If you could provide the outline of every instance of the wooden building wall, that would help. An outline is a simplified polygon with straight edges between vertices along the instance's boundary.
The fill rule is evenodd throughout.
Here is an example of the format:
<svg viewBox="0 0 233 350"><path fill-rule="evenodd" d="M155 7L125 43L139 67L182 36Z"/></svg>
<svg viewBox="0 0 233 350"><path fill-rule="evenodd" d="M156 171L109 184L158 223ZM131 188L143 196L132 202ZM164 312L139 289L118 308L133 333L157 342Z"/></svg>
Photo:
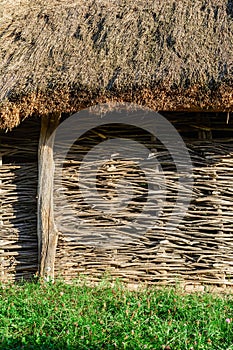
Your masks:
<svg viewBox="0 0 233 350"><path fill-rule="evenodd" d="M69 153L63 170L63 182L68 205L59 200L59 193L54 192L54 205L55 217L61 217L61 224L58 234L58 244L55 250L55 277L61 276L67 279L71 279L81 274L95 281L107 273L114 277L120 277L130 282L144 281L148 283L175 283L182 280L193 282L204 282L214 284L233 283L233 222L232 190L233 176L233 122L230 116L225 113L214 114L180 113L162 113L177 129L185 141L193 163L194 183L193 196L188 212L176 230L169 235L164 230L166 215L172 207L177 191L177 174L171 157L163 145L141 130L119 128L97 129L90 132L75 143ZM157 221L154 229L149 230L143 237L134 236L132 232L113 244L112 237L123 237L114 217L101 216L88 206L79 190L78 181L78 171L84 154L102 140L113 136L130 137L158 150L158 160L168 180L167 199L164 211ZM23 122L20 127L8 133L0 132L0 152L2 156L2 164L0 168L0 264L1 280L32 277L38 270L39 251L37 233L38 227L37 206L38 164L38 150L41 120L33 118ZM147 190L143 173L137 168L131 169L131 163L115 164L115 181L126 174L132 183L137 194L130 210L125 215L121 213L117 219L123 221L130 218L132 222L145 201ZM109 174L107 167L101 167L98 178L98 192L108 197L114 196L114 188L109 185L113 178ZM77 225L70 216L71 207L83 221Z"/></svg>

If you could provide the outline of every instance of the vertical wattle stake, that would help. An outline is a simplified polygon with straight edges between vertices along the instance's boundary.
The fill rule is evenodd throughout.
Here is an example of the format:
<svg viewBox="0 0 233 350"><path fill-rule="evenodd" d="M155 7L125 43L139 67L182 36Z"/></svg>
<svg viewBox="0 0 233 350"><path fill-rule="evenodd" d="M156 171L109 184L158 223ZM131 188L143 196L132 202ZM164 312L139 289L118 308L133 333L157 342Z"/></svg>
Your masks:
<svg viewBox="0 0 233 350"><path fill-rule="evenodd" d="M39 274L47 281L54 279L54 268L58 236L58 232L55 225L54 220L53 195L54 169L53 149L55 132L52 138L51 136L59 124L60 114L56 113L49 117L43 116L41 122L41 128L38 152L38 201L37 224L39 259Z"/></svg>

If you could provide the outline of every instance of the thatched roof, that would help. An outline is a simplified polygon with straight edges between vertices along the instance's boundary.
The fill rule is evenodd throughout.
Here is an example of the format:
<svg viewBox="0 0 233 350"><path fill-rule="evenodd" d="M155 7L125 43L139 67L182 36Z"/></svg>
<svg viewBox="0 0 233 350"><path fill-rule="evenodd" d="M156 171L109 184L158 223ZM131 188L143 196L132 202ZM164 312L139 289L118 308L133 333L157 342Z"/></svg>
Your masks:
<svg viewBox="0 0 233 350"><path fill-rule="evenodd" d="M212 110L233 111L233 0L184 0L180 1L166 0L150 0L144 1L124 0L120 1L98 0L0 0L0 126L6 128L10 128L18 124L20 120L34 113L45 114L53 111L74 112L78 109L100 101L123 100L144 104L157 110Z"/></svg>

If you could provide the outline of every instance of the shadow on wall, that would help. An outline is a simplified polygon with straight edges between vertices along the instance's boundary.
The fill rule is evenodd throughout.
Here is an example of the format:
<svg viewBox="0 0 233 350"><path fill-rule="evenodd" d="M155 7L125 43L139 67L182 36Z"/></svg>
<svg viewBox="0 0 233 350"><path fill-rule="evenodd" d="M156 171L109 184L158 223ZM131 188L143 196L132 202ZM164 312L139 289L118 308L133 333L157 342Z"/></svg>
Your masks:
<svg viewBox="0 0 233 350"><path fill-rule="evenodd" d="M1 275L0 279L5 280L14 279L18 280L22 278L30 278L38 271L38 249L36 225L37 225L36 215L37 201L36 203L37 185L37 150L40 126L39 120L33 118L22 123L19 127L8 133L0 132L1 148L1 152L3 155L3 164L0 169L0 174L2 182L1 199L3 218L0 233L0 237L1 245L0 249L1 267Z"/></svg>

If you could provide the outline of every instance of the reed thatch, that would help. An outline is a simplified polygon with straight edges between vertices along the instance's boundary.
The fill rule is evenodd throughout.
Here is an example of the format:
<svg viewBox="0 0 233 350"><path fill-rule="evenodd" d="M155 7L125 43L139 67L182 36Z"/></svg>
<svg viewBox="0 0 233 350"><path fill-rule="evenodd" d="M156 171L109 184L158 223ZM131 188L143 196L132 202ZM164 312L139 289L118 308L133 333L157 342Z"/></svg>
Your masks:
<svg viewBox="0 0 233 350"><path fill-rule="evenodd" d="M114 100L133 102L144 104L156 110L194 110L233 111L233 56L232 52L233 34L233 9L232 0L203 0L161 1L157 0L137 1L131 0L115 1L48 0L18 0L12 1L0 0L0 110L1 115L0 124L1 128L11 128L17 125L21 119L33 114L46 114L50 112L72 112L92 104Z"/></svg>

